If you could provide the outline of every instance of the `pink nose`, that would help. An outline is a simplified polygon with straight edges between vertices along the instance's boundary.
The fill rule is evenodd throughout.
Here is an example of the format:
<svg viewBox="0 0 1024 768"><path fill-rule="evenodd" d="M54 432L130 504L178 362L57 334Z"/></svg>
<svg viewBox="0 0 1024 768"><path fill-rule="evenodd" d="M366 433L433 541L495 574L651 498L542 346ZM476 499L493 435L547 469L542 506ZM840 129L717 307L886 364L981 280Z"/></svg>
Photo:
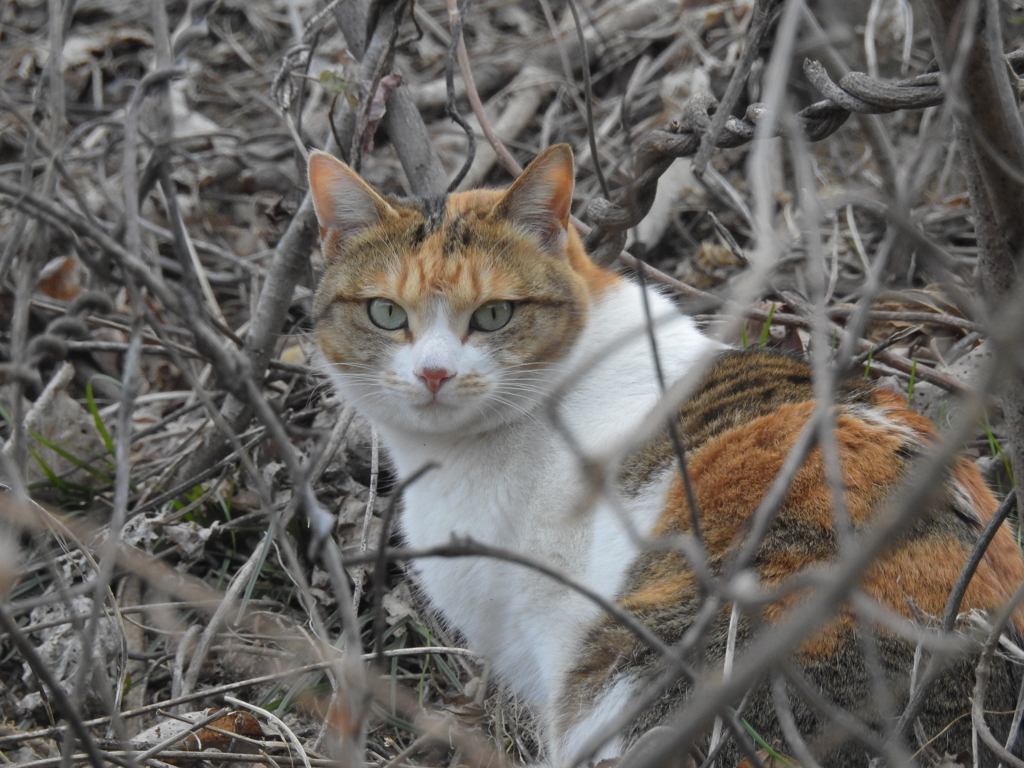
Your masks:
<svg viewBox="0 0 1024 768"><path fill-rule="evenodd" d="M426 368L417 374L424 381L431 392L436 394L439 390L442 384L454 376L454 374L445 369L438 369Z"/></svg>

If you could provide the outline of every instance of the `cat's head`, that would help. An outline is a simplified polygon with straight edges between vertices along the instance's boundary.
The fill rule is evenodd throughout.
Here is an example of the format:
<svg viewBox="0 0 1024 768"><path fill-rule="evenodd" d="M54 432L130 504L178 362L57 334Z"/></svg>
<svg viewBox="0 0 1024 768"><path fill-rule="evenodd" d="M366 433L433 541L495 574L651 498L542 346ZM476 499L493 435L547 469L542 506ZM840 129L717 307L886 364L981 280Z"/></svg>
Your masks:
<svg viewBox="0 0 1024 768"><path fill-rule="evenodd" d="M569 221L574 175L571 149L558 144L543 152L506 191L481 190L425 199L383 198L346 165L326 153L313 153L309 162L310 187L320 226L322 252L327 266L315 298L316 337L332 378L344 397L374 421L404 430L430 432L477 431L533 413L553 385L553 366L567 354L584 326L591 300L620 278L593 265Z"/></svg>

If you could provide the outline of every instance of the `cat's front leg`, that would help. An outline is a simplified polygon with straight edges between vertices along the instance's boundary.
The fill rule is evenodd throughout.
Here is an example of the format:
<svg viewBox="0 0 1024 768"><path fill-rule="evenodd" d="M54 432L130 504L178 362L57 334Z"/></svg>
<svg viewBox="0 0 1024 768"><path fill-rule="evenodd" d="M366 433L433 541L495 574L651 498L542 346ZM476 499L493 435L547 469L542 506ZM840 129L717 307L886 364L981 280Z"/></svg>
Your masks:
<svg viewBox="0 0 1024 768"><path fill-rule="evenodd" d="M668 749L675 732L672 728L665 726L657 726L644 733L614 764L614 768L641 768L662 763L658 758ZM691 756L682 765L693 766L693 761ZM613 768L608 760L604 766L599 765L595 768Z"/></svg>
<svg viewBox="0 0 1024 768"><path fill-rule="evenodd" d="M639 737L632 745L624 749L621 737L616 737L599 750L598 755L584 764L590 768L649 768L649 766L661 764L660 758L670 746L675 730L667 726L655 726ZM558 763L536 765L532 768L566 768L574 758L569 756ZM685 762L680 763L688 768L694 768L693 759L688 756Z"/></svg>
<svg viewBox="0 0 1024 768"><path fill-rule="evenodd" d="M582 679L581 670L578 666L569 674L562 687L562 692L546 718L548 757L553 766L563 767L576 764L587 753L588 760L581 765L595 765L608 760L617 760L624 755L626 743L621 732L616 732L617 721L633 700L636 693L636 681L633 675L621 675L595 685L593 680ZM593 749L598 740L601 745Z"/></svg>

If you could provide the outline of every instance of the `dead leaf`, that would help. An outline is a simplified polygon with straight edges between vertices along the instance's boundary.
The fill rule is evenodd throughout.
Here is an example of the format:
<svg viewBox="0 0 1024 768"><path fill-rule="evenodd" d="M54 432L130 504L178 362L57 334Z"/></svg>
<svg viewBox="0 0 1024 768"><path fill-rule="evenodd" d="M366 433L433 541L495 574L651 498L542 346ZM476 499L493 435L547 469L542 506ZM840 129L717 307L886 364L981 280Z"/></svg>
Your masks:
<svg viewBox="0 0 1024 768"><path fill-rule="evenodd" d="M406 617L414 614L411 604L411 596L407 582L402 582L398 586L384 594L382 603L386 613L386 621L389 626L394 624Z"/></svg>
<svg viewBox="0 0 1024 768"><path fill-rule="evenodd" d="M201 557L205 549L206 542L219 525L219 521L215 521L210 527L204 528L192 521L182 521L174 524L162 526L161 530L165 537L174 543L183 560L190 563Z"/></svg>
<svg viewBox="0 0 1024 768"><path fill-rule="evenodd" d="M81 262L74 256L66 256L54 259L46 264L40 274L39 289L49 297L62 301L69 301L82 292L81 281L83 274L83 268Z"/></svg>
<svg viewBox="0 0 1024 768"><path fill-rule="evenodd" d="M65 69L72 68L89 64L97 57L101 56L116 46L128 44L134 47L151 47L153 43L151 34L142 26L115 25L106 27L90 27L79 33L70 35L66 38L62 51Z"/></svg>
<svg viewBox="0 0 1024 768"><path fill-rule="evenodd" d="M108 616L100 614L88 653L84 653L79 622L91 616L93 603L90 597L78 596L64 602L59 601L33 609L30 614L30 625L53 625L39 630L32 635L37 641L36 652L58 684L69 694L73 691L80 668L84 665L92 666L98 664L106 667L108 678L117 679L116 671L121 649L121 635L115 621ZM44 706L40 693L36 691L23 697L17 705L20 710L32 712ZM36 689L35 675L28 663L24 663L22 679ZM94 698L94 691L87 685L87 695Z"/></svg>
<svg viewBox="0 0 1024 768"><path fill-rule="evenodd" d="M377 128L386 111L386 102L391 93L403 83L403 79L401 75L394 73L381 78L371 101L367 115L367 124L363 139L362 153L369 154L373 149L373 138ZM361 84L361 89L366 87Z"/></svg>
<svg viewBox="0 0 1024 768"><path fill-rule="evenodd" d="M183 713L173 718L169 717L135 736L131 741L131 746L141 752L163 743L174 736L181 735L181 741L167 748L188 751L201 751L209 749L217 749L224 752L236 752L255 753L257 748L234 736L244 736L251 739L261 739L265 736L259 722L249 713L238 711L228 712L196 731L195 725L203 721L217 710L211 709Z"/></svg>
<svg viewBox="0 0 1024 768"><path fill-rule="evenodd" d="M279 357L281 361L294 364L305 365L308 359L305 351L301 343L298 339L292 339L282 351Z"/></svg>

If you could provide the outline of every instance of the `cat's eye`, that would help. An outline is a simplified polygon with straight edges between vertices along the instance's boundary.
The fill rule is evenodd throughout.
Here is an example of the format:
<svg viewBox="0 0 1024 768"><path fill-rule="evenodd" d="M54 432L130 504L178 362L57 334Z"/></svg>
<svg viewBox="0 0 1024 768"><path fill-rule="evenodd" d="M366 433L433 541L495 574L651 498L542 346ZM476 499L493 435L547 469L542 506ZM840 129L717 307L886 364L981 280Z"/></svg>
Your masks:
<svg viewBox="0 0 1024 768"><path fill-rule="evenodd" d="M513 312L513 304L509 301L493 301L484 304L475 310L471 318L470 327L475 330L490 332L496 331L504 327L511 319Z"/></svg>
<svg viewBox="0 0 1024 768"><path fill-rule="evenodd" d="M369 301L367 307L369 316L374 325L386 330L398 330L407 326L408 320L406 311L399 304L384 298L374 298Z"/></svg>

